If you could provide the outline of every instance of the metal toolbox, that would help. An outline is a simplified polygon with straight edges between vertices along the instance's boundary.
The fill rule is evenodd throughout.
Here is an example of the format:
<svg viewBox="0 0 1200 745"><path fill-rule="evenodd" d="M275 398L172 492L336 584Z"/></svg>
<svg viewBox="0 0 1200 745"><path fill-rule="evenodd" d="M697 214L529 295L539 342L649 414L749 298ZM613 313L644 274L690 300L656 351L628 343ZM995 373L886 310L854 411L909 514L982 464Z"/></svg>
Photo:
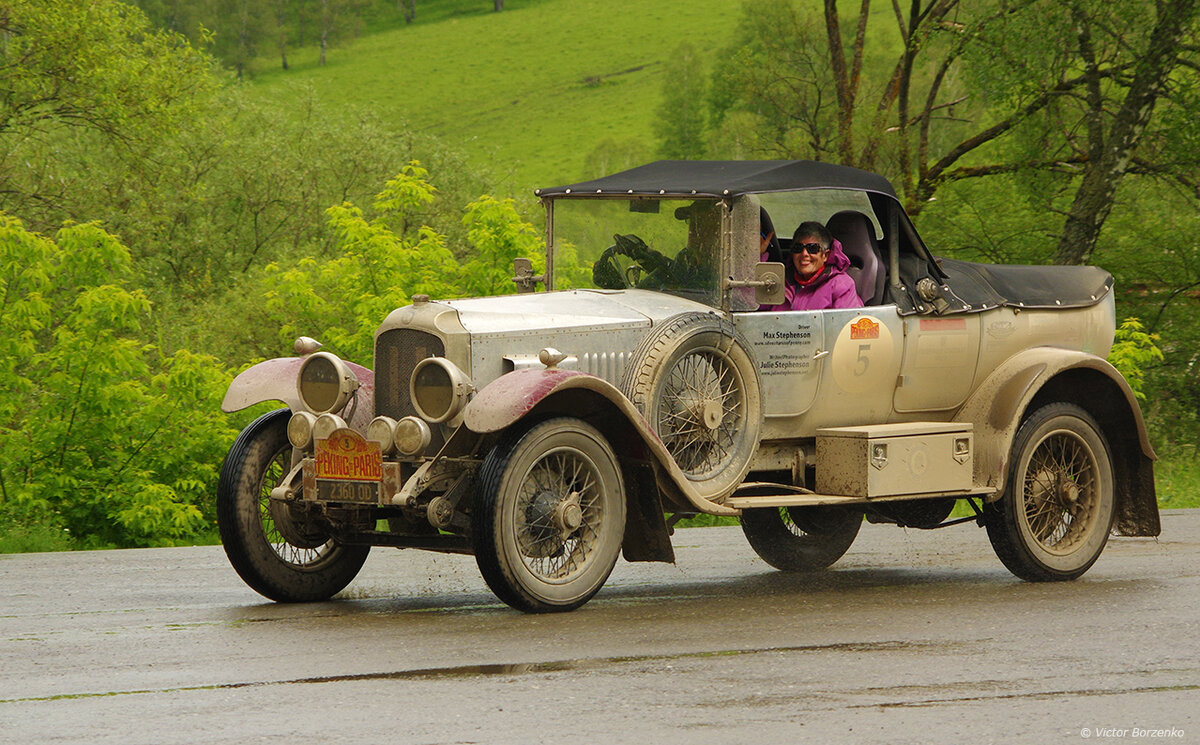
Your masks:
<svg viewBox="0 0 1200 745"><path fill-rule="evenodd" d="M908 423L818 429L816 433L816 492L823 494L873 498L913 494L968 492L972 487L973 426L969 423L912 422Z"/></svg>

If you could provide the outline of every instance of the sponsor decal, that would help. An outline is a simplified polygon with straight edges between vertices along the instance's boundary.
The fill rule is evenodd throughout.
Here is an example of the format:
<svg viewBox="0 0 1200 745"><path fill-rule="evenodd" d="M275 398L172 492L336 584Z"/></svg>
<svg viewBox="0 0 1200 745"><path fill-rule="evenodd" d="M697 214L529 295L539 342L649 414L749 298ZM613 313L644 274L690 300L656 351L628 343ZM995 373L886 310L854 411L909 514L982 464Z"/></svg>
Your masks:
<svg viewBox="0 0 1200 745"><path fill-rule="evenodd" d="M878 339L880 335L880 324L866 317L862 317L850 325L850 339L855 340Z"/></svg>
<svg viewBox="0 0 1200 745"><path fill-rule="evenodd" d="M361 434L349 429L338 429L333 432L328 439L316 441L316 474L319 479L341 479L361 481L382 481L382 460L379 444L367 441Z"/></svg>
<svg viewBox="0 0 1200 745"><path fill-rule="evenodd" d="M921 331L937 331L966 330L966 320L961 318L956 319L921 319L919 327Z"/></svg>

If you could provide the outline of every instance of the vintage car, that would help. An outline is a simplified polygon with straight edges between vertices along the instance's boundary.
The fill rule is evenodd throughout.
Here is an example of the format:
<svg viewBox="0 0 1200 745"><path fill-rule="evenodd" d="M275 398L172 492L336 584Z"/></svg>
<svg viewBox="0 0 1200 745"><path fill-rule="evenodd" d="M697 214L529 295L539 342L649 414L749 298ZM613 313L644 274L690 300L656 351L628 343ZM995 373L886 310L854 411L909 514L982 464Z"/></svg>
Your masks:
<svg viewBox="0 0 1200 745"><path fill-rule="evenodd" d="M1111 533L1146 536L1159 533L1151 450L1140 409L1127 382L1106 360L1116 326L1111 275L1095 267L992 266L934 257L919 238L887 179L858 169L805 161L661 161L588 182L538 191L547 219L545 270L535 276L530 260L516 260L515 295L459 300L420 296L386 316L375 335L374 372L334 356L309 337L296 340L297 357L264 361L235 378L222 407L229 412L270 400L286 405L251 422L232 445L219 479L219 528L230 562L251 588L277 601L316 601L335 595L355 577L372 545L471 554L497 597L524 612L563 611L581 606L602 587L621 553L630 561L674 561L671 537L676 520L699 514L737 516L753 551L777 569L799 571L827 568L848 550L864 520L926 530L971 521L983 526L1005 567L1032 582L1074 579L1095 563ZM766 310L783 298L792 229L808 219L823 222L842 245L863 307L832 310ZM777 231L763 252L767 218ZM951 520L957 502L968 516Z"/></svg>

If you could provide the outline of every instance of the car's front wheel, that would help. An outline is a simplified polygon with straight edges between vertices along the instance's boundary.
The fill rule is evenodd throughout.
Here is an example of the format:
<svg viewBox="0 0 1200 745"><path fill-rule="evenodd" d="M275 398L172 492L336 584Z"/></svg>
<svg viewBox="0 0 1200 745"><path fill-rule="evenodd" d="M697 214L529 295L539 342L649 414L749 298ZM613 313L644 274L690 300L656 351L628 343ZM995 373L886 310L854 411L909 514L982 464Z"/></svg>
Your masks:
<svg viewBox="0 0 1200 745"><path fill-rule="evenodd" d="M601 588L615 565L623 540L626 508L621 470L613 450L600 432L582 420L565 417L543 421L522 432L514 432L501 439L483 461L472 511L472 537L477 563L487 584L499 598L514 608L528 612L569 611L585 603Z"/></svg>
<svg viewBox="0 0 1200 745"><path fill-rule="evenodd" d="M345 588L360 570L370 550L370 546L349 546L335 543L319 527L296 518L287 505L270 499L271 492L291 470L292 448L287 437L288 409L268 412L247 426L235 441L226 458L219 479L217 497L218 527L225 551L234 569L251 588L271 599L283 602L323 601Z"/></svg>
<svg viewBox="0 0 1200 745"><path fill-rule="evenodd" d="M742 529L754 551L771 566L784 571L812 571L828 567L842 557L854 541L862 524L863 514L860 510L839 506L815 506L809 507L756 508L743 510L741 517Z"/></svg>
<svg viewBox="0 0 1200 745"><path fill-rule="evenodd" d="M1029 581L1073 580L1087 571L1098 558L1107 541L1115 511L1113 470L1107 444L1094 418L1074 404L1058 403L1041 407L1028 416L1014 437L1006 492L1002 498L984 506L986 531L999 558L1014 575Z"/></svg>

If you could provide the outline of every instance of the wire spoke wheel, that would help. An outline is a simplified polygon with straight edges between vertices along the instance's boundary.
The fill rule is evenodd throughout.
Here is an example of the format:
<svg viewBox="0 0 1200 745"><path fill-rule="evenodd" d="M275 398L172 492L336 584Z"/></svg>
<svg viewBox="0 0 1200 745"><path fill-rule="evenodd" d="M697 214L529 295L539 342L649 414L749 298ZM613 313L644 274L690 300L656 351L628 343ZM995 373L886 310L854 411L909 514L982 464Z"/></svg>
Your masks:
<svg viewBox="0 0 1200 745"><path fill-rule="evenodd" d="M664 384L654 424L659 435L679 466L691 478L702 479L726 467L734 456L737 437L745 424L745 404L744 387L732 362L718 349L695 350L683 356L670 371Z"/></svg>
<svg viewBox="0 0 1200 745"><path fill-rule="evenodd" d="M1001 560L1017 576L1034 581L1072 579L1084 573L1098 557L1105 544L1114 516L1113 473L1107 446L1094 419L1080 408L1069 404L1051 404L1032 413L1022 425L1014 439L1007 491L1003 498L984 507L989 536Z"/></svg>
<svg viewBox="0 0 1200 745"><path fill-rule="evenodd" d="M1086 442L1072 431L1060 430L1049 434L1036 445L1025 474L1024 491L1026 496L1024 514L1031 534L1046 550L1058 553L1071 552L1085 536L1091 515L1097 507L1099 496L1095 456Z"/></svg>
<svg viewBox="0 0 1200 745"><path fill-rule="evenodd" d="M264 538L281 561L289 566L301 569L319 565L323 559L333 551L335 545L326 537L318 533L300 538L295 537L299 529L287 513L288 506L270 502L270 492L281 483L290 470L291 462L291 444L281 447L269 461L261 479L258 490L258 508ZM285 532L290 536L294 543L285 536Z"/></svg>
<svg viewBox="0 0 1200 745"><path fill-rule="evenodd" d="M269 499L272 489L281 484L291 470L292 449L285 430L291 412L279 410L264 415L246 427L233 444L222 468L217 494L218 526L226 553L233 567L248 585L265 597L284 602L324 600L339 592L357 575L369 552L370 546L349 546L336 543L315 522L296 518L287 504Z"/></svg>
<svg viewBox="0 0 1200 745"><path fill-rule="evenodd" d="M502 601L527 612L568 611L586 602L600 589L616 562L624 533L625 501L621 471L614 453L604 437L591 425L573 418L550 419L502 439L485 458L472 511L472 535L477 561L487 583Z"/></svg>
<svg viewBox="0 0 1200 745"><path fill-rule="evenodd" d="M599 532L604 516L600 476L594 463L583 453L575 449L562 448L549 453L536 462L523 481L519 492L512 526L523 563L530 572L548 582L562 582L583 569L598 546Z"/></svg>
<svg viewBox="0 0 1200 745"><path fill-rule="evenodd" d="M696 492L708 500L727 496L744 479L757 446L761 423L760 389L757 367L748 353L749 346L729 322L711 314L685 313L662 322L637 346L626 368L620 388L646 418Z"/></svg>

